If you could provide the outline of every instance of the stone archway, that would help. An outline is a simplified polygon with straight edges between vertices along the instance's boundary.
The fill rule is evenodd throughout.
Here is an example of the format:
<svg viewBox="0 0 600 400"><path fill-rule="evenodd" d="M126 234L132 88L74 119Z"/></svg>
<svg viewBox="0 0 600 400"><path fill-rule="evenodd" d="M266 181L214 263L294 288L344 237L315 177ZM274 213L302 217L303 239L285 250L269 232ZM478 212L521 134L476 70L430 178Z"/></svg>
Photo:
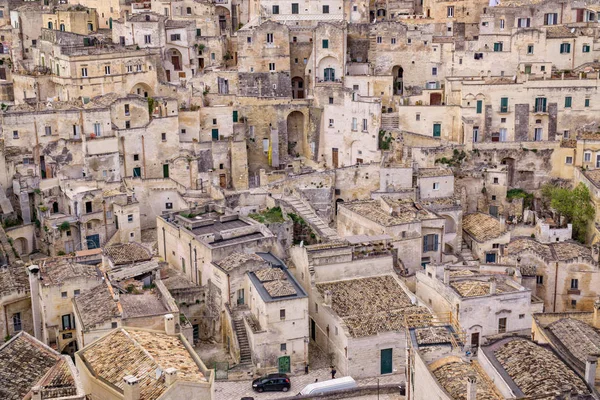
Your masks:
<svg viewBox="0 0 600 400"><path fill-rule="evenodd" d="M176 71L182 71L183 59L183 57L181 53L178 49L172 48L168 50L167 51L167 59L173 66L173 70Z"/></svg>
<svg viewBox="0 0 600 400"><path fill-rule="evenodd" d="M403 93L403 75L404 71L402 67L398 65L397 65L392 68L393 81L394 89L394 95L402 95Z"/></svg>
<svg viewBox="0 0 600 400"><path fill-rule="evenodd" d="M28 240L27 239L23 237L18 237L20 238L15 239L13 243L15 249L19 254L21 256L29 254L31 252L29 246Z"/></svg>
<svg viewBox="0 0 600 400"><path fill-rule="evenodd" d="M148 97L152 97L154 96L154 92L152 88L147 84L142 82L139 82L134 85L130 91L130 93L139 95L148 98Z"/></svg>
<svg viewBox="0 0 600 400"><path fill-rule="evenodd" d="M293 111L288 115L287 120L288 153L291 157L296 157L304 154L304 147L306 141L304 127L304 122L305 118L303 113L299 111Z"/></svg>
<svg viewBox="0 0 600 400"><path fill-rule="evenodd" d="M220 6L216 6L215 8L215 12L217 16L218 20L218 24L220 31L221 34L226 32L225 31L232 29L231 28L231 15L230 11L226 7Z"/></svg>

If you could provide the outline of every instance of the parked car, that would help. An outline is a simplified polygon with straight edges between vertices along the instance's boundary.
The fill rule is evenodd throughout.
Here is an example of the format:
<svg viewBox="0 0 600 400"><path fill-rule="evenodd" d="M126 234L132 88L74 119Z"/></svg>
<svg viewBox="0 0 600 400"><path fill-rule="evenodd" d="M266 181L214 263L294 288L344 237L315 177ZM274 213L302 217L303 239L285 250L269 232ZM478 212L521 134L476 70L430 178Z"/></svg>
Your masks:
<svg viewBox="0 0 600 400"><path fill-rule="evenodd" d="M277 373L273 373L253 380L252 385L253 389L258 392L269 391L280 391L287 392L291 386L291 382L289 377L285 374Z"/></svg>
<svg viewBox="0 0 600 400"><path fill-rule="evenodd" d="M326 393L334 392L342 390L351 389L357 387L355 380L350 376L310 384L305 387L298 395L316 395Z"/></svg>

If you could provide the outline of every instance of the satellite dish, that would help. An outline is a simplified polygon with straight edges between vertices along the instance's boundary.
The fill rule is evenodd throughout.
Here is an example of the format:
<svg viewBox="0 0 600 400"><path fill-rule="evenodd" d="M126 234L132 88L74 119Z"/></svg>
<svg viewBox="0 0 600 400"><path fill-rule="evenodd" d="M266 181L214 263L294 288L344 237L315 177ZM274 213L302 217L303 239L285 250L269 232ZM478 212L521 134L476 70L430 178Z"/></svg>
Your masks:
<svg viewBox="0 0 600 400"><path fill-rule="evenodd" d="M571 28L570 32L571 30L571 33L575 33L575 28Z"/></svg>
<svg viewBox="0 0 600 400"><path fill-rule="evenodd" d="M162 375L162 369L159 367L157 367L155 371L156 376L156 380L160 379L160 378Z"/></svg>

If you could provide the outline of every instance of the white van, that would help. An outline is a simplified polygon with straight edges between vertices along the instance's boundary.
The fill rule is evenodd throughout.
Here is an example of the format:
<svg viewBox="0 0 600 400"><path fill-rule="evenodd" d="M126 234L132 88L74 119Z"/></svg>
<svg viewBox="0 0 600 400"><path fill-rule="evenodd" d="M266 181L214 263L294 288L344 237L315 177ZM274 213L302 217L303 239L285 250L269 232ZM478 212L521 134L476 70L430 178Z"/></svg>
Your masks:
<svg viewBox="0 0 600 400"><path fill-rule="evenodd" d="M313 383L306 386L298 395L315 395L348 389L357 387L356 381L352 377L348 376L347 377L343 377L326 381Z"/></svg>

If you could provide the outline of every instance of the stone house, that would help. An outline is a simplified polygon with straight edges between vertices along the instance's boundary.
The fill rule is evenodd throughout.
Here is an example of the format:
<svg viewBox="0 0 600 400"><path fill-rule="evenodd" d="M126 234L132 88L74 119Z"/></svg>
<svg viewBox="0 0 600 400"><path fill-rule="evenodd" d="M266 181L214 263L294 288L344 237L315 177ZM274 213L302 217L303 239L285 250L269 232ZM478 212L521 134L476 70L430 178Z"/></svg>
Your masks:
<svg viewBox="0 0 600 400"><path fill-rule="evenodd" d="M473 213L464 215L462 223L463 233L463 238L475 258L486 263L494 263L499 261L501 246L508 244L510 240L510 233L506 230L503 215L498 219L483 213Z"/></svg>

